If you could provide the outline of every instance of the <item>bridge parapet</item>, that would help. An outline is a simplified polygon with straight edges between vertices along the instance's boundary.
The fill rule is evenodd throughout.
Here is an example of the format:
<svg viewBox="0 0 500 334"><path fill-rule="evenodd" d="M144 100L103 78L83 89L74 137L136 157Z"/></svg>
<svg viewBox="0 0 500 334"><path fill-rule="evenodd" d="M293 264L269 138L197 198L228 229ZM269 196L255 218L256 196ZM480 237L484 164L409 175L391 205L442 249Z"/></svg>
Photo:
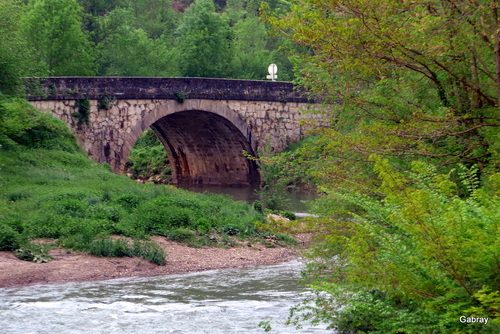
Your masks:
<svg viewBox="0 0 500 334"><path fill-rule="evenodd" d="M50 77L46 78L26 78L27 99L32 101L41 100L75 100L84 97L91 99L99 99L105 96L117 99L173 99L178 100L191 99L259 101L288 102L298 102L305 103L313 101L306 96L304 90L299 90L290 82L225 79L201 78L155 78L133 77Z"/></svg>

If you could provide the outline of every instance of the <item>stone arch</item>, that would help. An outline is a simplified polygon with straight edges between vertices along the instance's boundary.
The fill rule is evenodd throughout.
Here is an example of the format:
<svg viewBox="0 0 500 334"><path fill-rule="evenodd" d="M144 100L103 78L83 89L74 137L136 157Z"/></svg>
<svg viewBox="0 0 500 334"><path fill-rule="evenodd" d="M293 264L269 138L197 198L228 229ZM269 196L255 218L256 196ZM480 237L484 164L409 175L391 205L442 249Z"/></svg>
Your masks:
<svg viewBox="0 0 500 334"><path fill-rule="evenodd" d="M123 172L125 163L132 147L140 136L146 129L151 128L161 140L169 156L171 163L174 183L183 185L202 184L233 185L247 185L258 184L260 180L255 162L247 159L243 154L243 150L255 156L257 145L250 129L240 115L218 101L192 99L181 103L171 100L164 101L143 117L124 138L125 145L121 149L118 169Z"/></svg>

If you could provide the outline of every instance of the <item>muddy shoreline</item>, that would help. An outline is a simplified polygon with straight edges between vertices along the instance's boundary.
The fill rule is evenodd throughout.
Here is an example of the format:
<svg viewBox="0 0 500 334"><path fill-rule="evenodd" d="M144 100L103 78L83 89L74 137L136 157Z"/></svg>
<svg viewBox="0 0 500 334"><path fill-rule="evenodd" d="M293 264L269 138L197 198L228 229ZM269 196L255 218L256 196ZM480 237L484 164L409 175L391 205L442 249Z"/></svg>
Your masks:
<svg viewBox="0 0 500 334"><path fill-rule="evenodd" d="M103 258L76 252L69 253L65 250L59 249L52 250L50 254L54 259L47 263L36 263L18 260L11 252L0 252L0 288L11 288L39 284L53 284L69 282L95 281L126 277L138 277L164 275L194 272L217 269L238 268L264 264L272 264L290 261L299 256L299 250L283 247L268 248L261 244L234 247L229 249L212 247L192 248L180 243L173 242L157 236L154 240L164 248L167 254L167 262L165 266L158 266L139 258Z"/></svg>

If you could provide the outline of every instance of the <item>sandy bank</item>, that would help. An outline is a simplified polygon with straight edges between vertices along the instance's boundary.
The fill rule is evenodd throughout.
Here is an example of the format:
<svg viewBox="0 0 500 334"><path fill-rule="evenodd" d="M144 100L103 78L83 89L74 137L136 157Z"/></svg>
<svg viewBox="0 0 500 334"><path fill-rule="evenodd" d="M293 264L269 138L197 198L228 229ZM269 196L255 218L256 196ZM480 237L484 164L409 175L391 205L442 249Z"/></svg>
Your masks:
<svg viewBox="0 0 500 334"><path fill-rule="evenodd" d="M19 260L11 252L0 252L0 288L12 287L36 284L48 284L75 281L81 281L104 280L113 278L163 275L217 269L242 267L263 264L270 264L283 262L291 260L298 256L298 252L285 247L267 248L260 244L227 249L221 248L190 248L183 244L165 240L164 238L159 237L154 240L163 247L168 254L166 266L159 266L138 258L102 258L74 252L69 253L61 249L52 250L50 254L55 258L50 262L41 264Z"/></svg>

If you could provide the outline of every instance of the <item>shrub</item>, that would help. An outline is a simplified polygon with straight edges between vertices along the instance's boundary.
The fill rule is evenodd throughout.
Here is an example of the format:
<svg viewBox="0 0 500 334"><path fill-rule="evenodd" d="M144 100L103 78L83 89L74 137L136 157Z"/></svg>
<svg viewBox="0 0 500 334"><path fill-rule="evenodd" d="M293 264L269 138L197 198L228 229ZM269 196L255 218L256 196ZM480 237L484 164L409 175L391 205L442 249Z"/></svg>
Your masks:
<svg viewBox="0 0 500 334"><path fill-rule="evenodd" d="M50 261L54 258L48 254L50 247L46 245L32 244L25 244L22 248L18 249L13 254L21 260L34 262L38 263L45 263Z"/></svg>
<svg viewBox="0 0 500 334"><path fill-rule="evenodd" d="M134 246L136 250L136 254L137 254L144 259L149 261L158 265L166 265L166 257L167 255L163 249L157 244L153 242L143 242L135 241Z"/></svg>
<svg viewBox="0 0 500 334"><path fill-rule="evenodd" d="M66 226L69 221L72 221L72 219L62 215L52 214L46 214L37 216L27 221L26 226L27 233L30 238L45 238L56 239L61 236L61 230Z"/></svg>
<svg viewBox="0 0 500 334"><path fill-rule="evenodd" d="M195 224L195 226L196 230L200 233L208 233L212 228L211 224L210 223L207 219L204 218L200 218Z"/></svg>
<svg viewBox="0 0 500 334"><path fill-rule="evenodd" d="M191 242L195 238L195 234L190 230L185 228L177 228L168 232L168 238L173 241L186 243Z"/></svg>
<svg viewBox="0 0 500 334"><path fill-rule="evenodd" d="M253 202L253 208L257 211L261 213L263 213L263 206L261 201L257 200Z"/></svg>
<svg viewBox="0 0 500 334"><path fill-rule="evenodd" d="M237 226L232 225L228 225L223 227L222 232L223 233L228 235L231 236L237 235L240 231Z"/></svg>
<svg viewBox="0 0 500 334"><path fill-rule="evenodd" d="M5 99L0 102L9 113L9 117L2 120L2 125L3 135L21 146L28 148L43 148L53 150L60 150L68 152L79 152L80 150L76 142L76 138L69 130L63 122L49 115L36 110L26 101L21 99ZM9 145L12 149L17 146ZM1 142L8 142L6 139Z"/></svg>
<svg viewBox="0 0 500 334"><path fill-rule="evenodd" d="M500 231L497 226L500 219L500 188L494 181L500 179L500 174L493 175L484 189L478 188L478 184L470 172L464 182L469 193L466 197L457 195L458 184L450 180L452 173L444 175L438 173L434 167L415 161L411 172L404 174L393 170L386 159L373 156L376 171L382 181L379 191L386 195L383 201L350 192L329 193L331 202L340 199L354 203L363 209L363 215L352 214L350 219L324 219L316 221L316 228L320 230L319 242L311 249L307 274L310 283L319 293L315 301L318 307L303 307L307 318L326 322L336 327L350 323L345 329L355 331L367 330L382 333L396 333L402 327L409 333L434 332L438 333L471 332L493 333L498 332L500 320L498 312L493 306L500 287L500 266L498 259L500 244ZM458 321L460 316L489 317L490 323L480 328ZM331 295L326 300L319 295Z"/></svg>
<svg viewBox="0 0 500 334"><path fill-rule="evenodd" d="M297 217L296 216L293 212L287 211L283 211L285 212L281 212L281 216L285 218L287 218L291 220L296 220Z"/></svg>
<svg viewBox="0 0 500 334"><path fill-rule="evenodd" d="M30 192L26 191L15 191L6 194L6 197L8 201L14 202L25 199L29 198L31 196Z"/></svg>
<svg viewBox="0 0 500 334"><path fill-rule="evenodd" d="M112 240L108 237L99 237L91 241L86 250L91 254L101 257L131 257L135 256L135 250L133 246L128 243L123 239Z"/></svg>
<svg viewBox="0 0 500 334"><path fill-rule="evenodd" d="M77 199L68 198L55 202L51 205L51 209L57 214L61 215L65 215L71 217L85 217L87 212L87 206L81 200Z"/></svg>
<svg viewBox="0 0 500 334"><path fill-rule="evenodd" d="M132 209L136 208L137 206L143 199L140 195L132 193L129 192L119 196L115 201L126 209L130 211Z"/></svg>
<svg viewBox="0 0 500 334"><path fill-rule="evenodd" d="M172 206L164 206L156 200L152 200L140 206L134 215L134 226L145 231L145 233L151 234L166 235L170 229L178 227L190 227L192 220L192 213L189 209Z"/></svg>
<svg viewBox="0 0 500 334"><path fill-rule="evenodd" d="M7 225L1 224L0 227L0 251L12 251L19 248L22 242L22 238L20 234L11 227Z"/></svg>

